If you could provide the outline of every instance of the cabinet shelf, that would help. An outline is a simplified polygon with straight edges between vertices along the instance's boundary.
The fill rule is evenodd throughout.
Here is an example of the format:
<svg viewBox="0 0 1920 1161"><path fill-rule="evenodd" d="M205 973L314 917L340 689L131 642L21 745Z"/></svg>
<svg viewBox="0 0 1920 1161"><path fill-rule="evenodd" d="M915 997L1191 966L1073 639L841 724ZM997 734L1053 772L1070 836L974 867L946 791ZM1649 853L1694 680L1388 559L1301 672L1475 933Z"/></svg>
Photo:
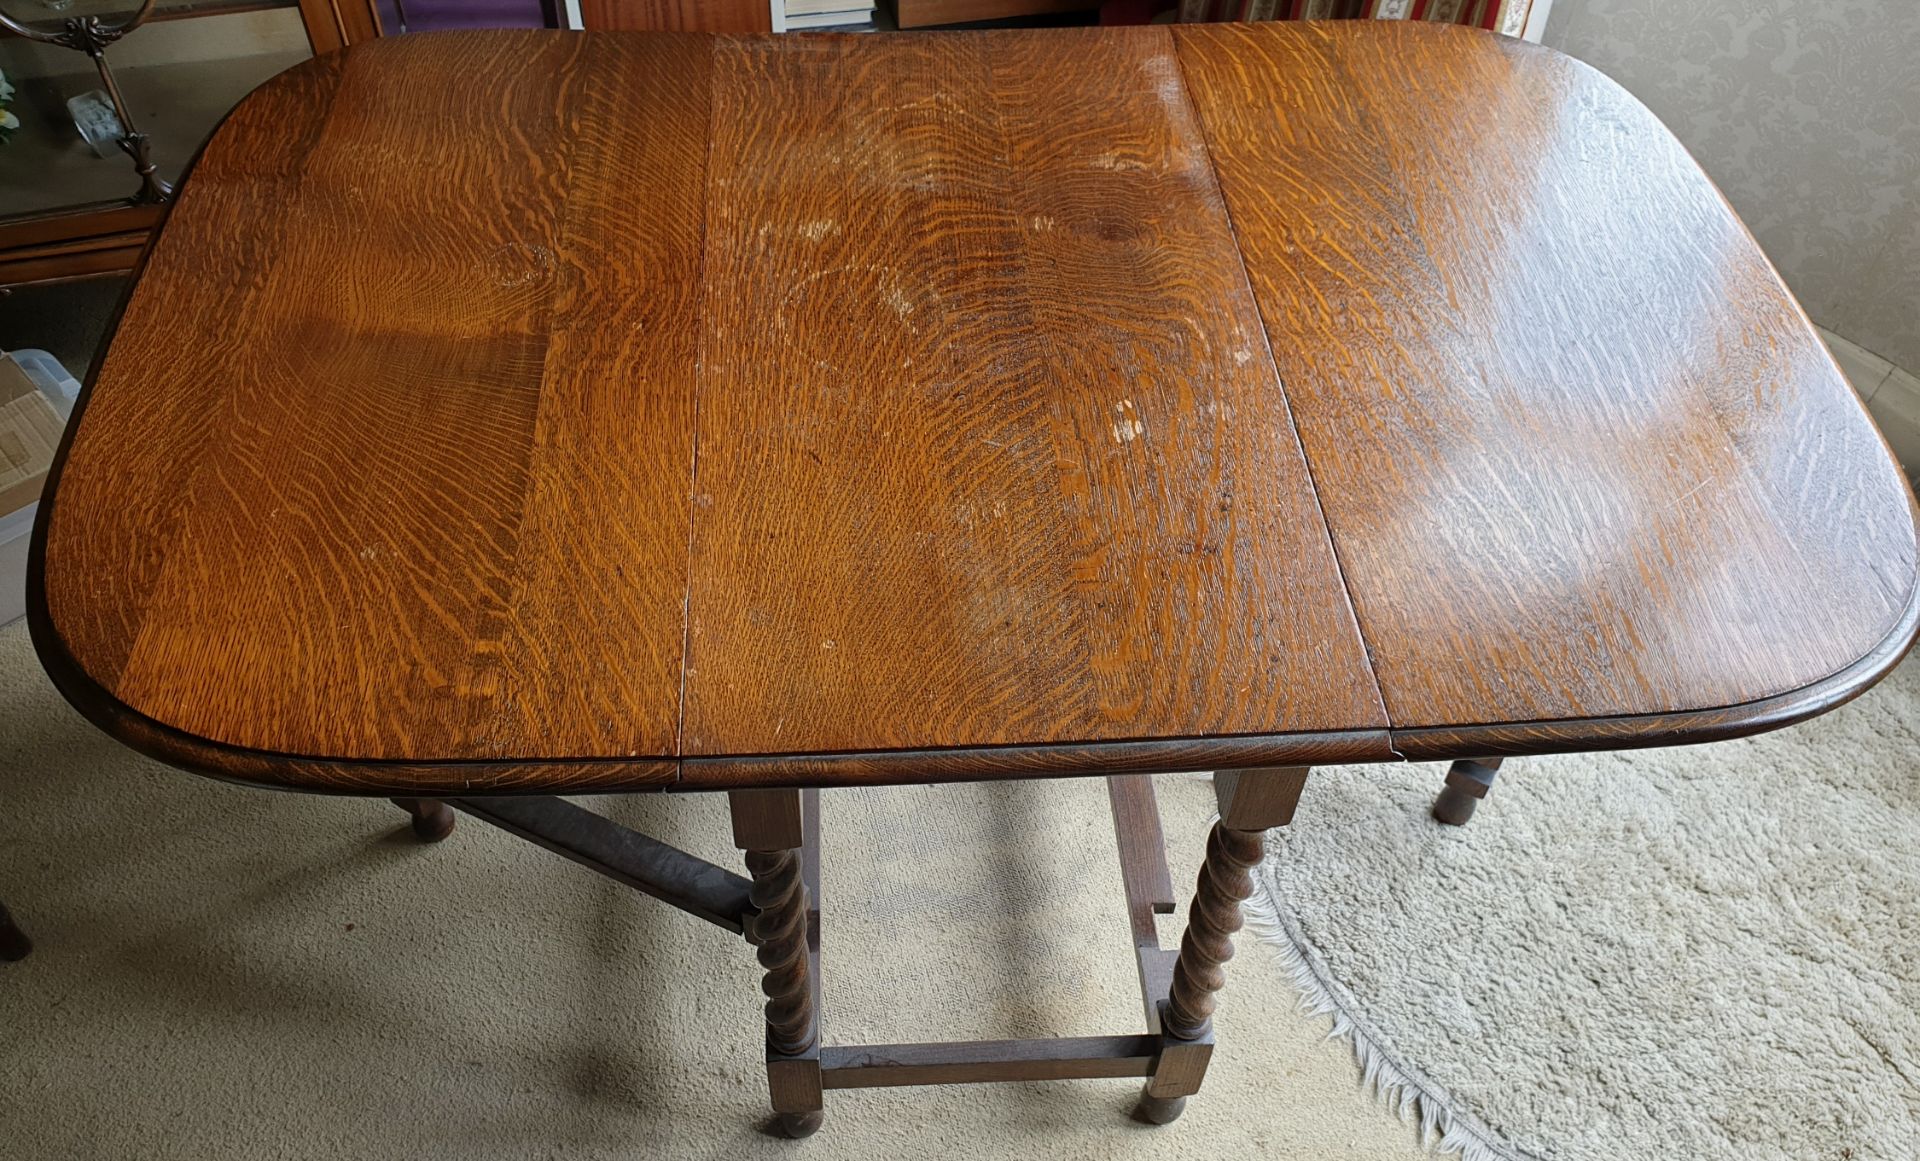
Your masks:
<svg viewBox="0 0 1920 1161"><path fill-rule="evenodd" d="M130 161L122 153L100 158L83 142L66 111L67 98L101 87L97 73L87 71L17 79L13 107L22 122L0 153L0 223L69 206L130 198L141 185ZM114 72L136 121L148 135L160 176L176 182L185 164L232 106L265 80L306 58L305 52L272 52L246 56L118 68ZM85 67L86 59L75 53L77 63Z"/></svg>
<svg viewBox="0 0 1920 1161"><path fill-rule="evenodd" d="M36 0L2 0L8 13L21 22L51 31L59 30L67 18L96 16L109 23L131 15L137 7L126 0L76 0L66 8L55 10ZM168 21L234 13L297 7L298 0L160 0L147 22ZM0 39L18 35L8 30L0 29Z"/></svg>

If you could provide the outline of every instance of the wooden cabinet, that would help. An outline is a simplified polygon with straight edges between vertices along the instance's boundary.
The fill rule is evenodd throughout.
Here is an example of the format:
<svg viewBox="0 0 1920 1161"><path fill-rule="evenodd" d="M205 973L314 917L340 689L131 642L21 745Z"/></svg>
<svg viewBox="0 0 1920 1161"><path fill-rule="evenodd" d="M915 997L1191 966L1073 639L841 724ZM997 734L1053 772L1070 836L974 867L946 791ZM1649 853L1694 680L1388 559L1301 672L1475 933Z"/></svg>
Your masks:
<svg viewBox="0 0 1920 1161"><path fill-rule="evenodd" d="M694 31L724 33L768 32L772 30L772 9L767 0L579 0L581 26L589 30L632 31Z"/></svg>
<svg viewBox="0 0 1920 1161"><path fill-rule="evenodd" d="M147 0L0 0L7 27L0 30L0 69L14 89L6 107L18 121L0 148L0 287L130 270L148 235L162 218L171 190L201 142L232 106L260 83L310 55L380 35L380 20L369 0ZM93 129L92 144L80 126Z"/></svg>

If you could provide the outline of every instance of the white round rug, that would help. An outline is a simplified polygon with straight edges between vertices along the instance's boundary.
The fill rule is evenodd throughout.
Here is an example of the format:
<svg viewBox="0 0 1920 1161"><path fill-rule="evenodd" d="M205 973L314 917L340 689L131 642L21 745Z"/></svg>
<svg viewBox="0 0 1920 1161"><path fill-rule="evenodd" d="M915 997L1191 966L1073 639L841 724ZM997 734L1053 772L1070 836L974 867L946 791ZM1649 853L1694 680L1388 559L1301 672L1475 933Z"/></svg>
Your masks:
<svg viewBox="0 0 1920 1161"><path fill-rule="evenodd" d="M1863 698L1819 720L1766 736L1703 747L1512 761L1466 828L1443 827L1427 818L1444 766L1330 768L1314 771L1292 828L1272 833L1251 906L1255 927L1291 964L1309 1005L1334 1017L1336 1034L1350 1036L1370 1082L1471 1159L1759 1161L1859 1161L1920 1158L1920 664L1907 664Z"/></svg>

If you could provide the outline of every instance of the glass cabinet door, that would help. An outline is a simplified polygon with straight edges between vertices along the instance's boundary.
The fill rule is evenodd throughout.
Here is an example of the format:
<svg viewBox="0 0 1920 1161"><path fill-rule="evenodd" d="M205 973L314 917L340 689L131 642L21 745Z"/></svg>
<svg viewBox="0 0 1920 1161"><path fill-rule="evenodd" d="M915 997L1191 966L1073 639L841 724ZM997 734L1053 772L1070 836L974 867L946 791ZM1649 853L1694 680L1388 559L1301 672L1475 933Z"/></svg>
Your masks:
<svg viewBox="0 0 1920 1161"><path fill-rule="evenodd" d="M210 131L239 99L270 77L311 55L307 34L294 0L246 0L162 0L152 18L104 51L135 126L146 134L158 177L170 184L177 182L184 167ZM15 123L0 146L0 221L132 198L142 190L132 159L116 145L119 125L97 69L84 52L0 34L0 70L14 90L5 104ZM39 0L0 0L12 18L53 30L69 17L96 13L109 19L128 10L125 0Z"/></svg>

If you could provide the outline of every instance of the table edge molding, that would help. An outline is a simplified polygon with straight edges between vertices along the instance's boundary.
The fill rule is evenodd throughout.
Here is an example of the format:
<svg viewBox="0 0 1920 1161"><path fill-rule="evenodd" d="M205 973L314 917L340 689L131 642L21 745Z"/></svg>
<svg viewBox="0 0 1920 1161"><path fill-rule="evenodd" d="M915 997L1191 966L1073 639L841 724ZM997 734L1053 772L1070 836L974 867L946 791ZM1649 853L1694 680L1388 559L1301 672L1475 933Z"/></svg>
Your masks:
<svg viewBox="0 0 1920 1161"><path fill-rule="evenodd" d="M744 787L818 787L917 784L1014 779L1169 773L1278 766L1378 763L1397 760L1385 728L1180 738L1115 740L1009 746L766 755L693 755L682 757L680 790L711 790Z"/></svg>
<svg viewBox="0 0 1920 1161"><path fill-rule="evenodd" d="M222 780L269 788L361 796L591 793L630 790L719 790L742 787L883 785L1308 765L1448 760L1465 756L1520 756L1693 744L1742 737L1794 724L1838 707L1872 687L1905 657L1920 630L1920 584L1909 590L1909 602L1895 625L1872 650L1841 670L1795 690L1735 705L1680 712L1453 727L1430 727L1023 746L791 755L417 761L331 758L277 753L222 743L177 729L131 708L98 685L67 653L45 606L39 552L29 565L29 628L38 655L57 689L90 722L125 745L164 763Z"/></svg>
<svg viewBox="0 0 1920 1161"><path fill-rule="evenodd" d="M1793 725L1831 711L1872 688L1905 658L1920 631L1920 583L1909 587L1906 605L1886 635L1864 655L1828 676L1792 690L1742 703L1710 709L1578 719L1544 720L1483 725L1396 728L1390 731L1396 753L1406 761L1436 761L1472 757L1513 757L1688 745L1745 737Z"/></svg>
<svg viewBox="0 0 1920 1161"><path fill-rule="evenodd" d="M771 755L704 755L620 758L356 759L280 753L215 741L159 721L122 702L87 673L65 646L46 601L44 537L57 497L55 487L74 425L70 425L49 477L49 496L36 515L27 575L27 621L37 655L59 693L98 729L142 754L190 772L257 787L368 797L506 794L561 794L795 786L834 787L1190 771L1276 766L1449 760L1464 757L1511 757L1694 744L1743 737L1794 724L1834 709L1871 688L1904 658L1920 633L1920 575L1908 588L1906 605L1877 645L1845 667L1793 690L1733 705L1675 712L1491 724L984 747ZM1910 495L1909 513L1920 526L1920 509Z"/></svg>

